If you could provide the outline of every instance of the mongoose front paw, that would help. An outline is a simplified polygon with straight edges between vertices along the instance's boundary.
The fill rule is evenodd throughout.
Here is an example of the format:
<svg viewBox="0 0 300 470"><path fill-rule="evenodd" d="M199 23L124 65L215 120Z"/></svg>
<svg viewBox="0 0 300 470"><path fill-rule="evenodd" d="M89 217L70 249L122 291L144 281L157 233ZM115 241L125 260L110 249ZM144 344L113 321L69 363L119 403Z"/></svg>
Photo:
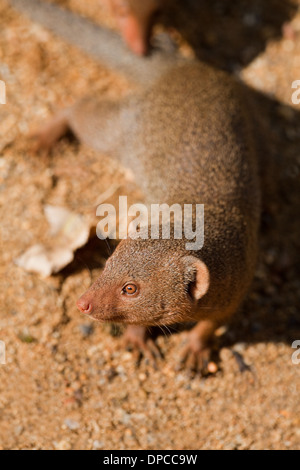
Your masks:
<svg viewBox="0 0 300 470"><path fill-rule="evenodd" d="M213 360L214 354L214 350L210 347L203 347L200 342L198 343L194 342L190 340L188 345L183 350L179 368L181 370L185 368L192 372L194 374L199 374L204 377L216 373L219 369L217 362Z"/></svg>
<svg viewBox="0 0 300 470"><path fill-rule="evenodd" d="M159 348L151 337L148 330L144 327L140 326L129 326L126 330L124 335L123 340L125 347L129 350L133 350L137 366L139 366L144 357L154 369L157 369L157 361L163 358L163 355Z"/></svg>

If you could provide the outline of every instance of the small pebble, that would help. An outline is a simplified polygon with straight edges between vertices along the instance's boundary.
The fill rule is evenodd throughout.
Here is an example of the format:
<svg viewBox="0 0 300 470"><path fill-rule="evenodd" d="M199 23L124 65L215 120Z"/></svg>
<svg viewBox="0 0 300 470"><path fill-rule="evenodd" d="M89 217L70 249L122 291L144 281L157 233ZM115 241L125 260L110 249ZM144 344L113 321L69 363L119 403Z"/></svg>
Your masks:
<svg viewBox="0 0 300 470"><path fill-rule="evenodd" d="M79 329L83 337L88 337L92 335L94 331L94 328L92 324L83 324L79 326Z"/></svg>
<svg viewBox="0 0 300 470"><path fill-rule="evenodd" d="M73 431L78 430L80 428L80 424L76 421L72 419L67 418L67 419L64 420L64 424L68 427L67 428Z"/></svg>

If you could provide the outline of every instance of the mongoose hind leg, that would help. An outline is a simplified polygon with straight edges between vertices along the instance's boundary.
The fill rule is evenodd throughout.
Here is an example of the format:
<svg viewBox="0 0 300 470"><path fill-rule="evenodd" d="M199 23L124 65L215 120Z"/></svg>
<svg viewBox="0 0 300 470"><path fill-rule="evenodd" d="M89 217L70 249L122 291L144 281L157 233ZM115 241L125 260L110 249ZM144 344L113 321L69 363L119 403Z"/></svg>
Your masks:
<svg viewBox="0 0 300 470"><path fill-rule="evenodd" d="M182 353L181 368L186 368L195 373L199 373L203 376L216 373L218 370L217 364L213 360L214 351L213 346L213 341L214 333L218 325L214 322L210 320L205 320L197 323L197 325L193 328L189 334L188 343Z"/></svg>
<svg viewBox="0 0 300 470"><path fill-rule="evenodd" d="M66 111L62 111L50 120L39 129L31 133L29 137L34 141L32 149L34 153L40 153L46 157L50 152L53 147L69 130L67 114Z"/></svg>
<svg viewBox="0 0 300 470"><path fill-rule="evenodd" d="M153 340L149 331L146 327L143 326L129 325L126 330L123 339L125 346L129 349L133 349L136 359L137 364L139 365L143 357L157 370L157 360L164 358L160 350Z"/></svg>

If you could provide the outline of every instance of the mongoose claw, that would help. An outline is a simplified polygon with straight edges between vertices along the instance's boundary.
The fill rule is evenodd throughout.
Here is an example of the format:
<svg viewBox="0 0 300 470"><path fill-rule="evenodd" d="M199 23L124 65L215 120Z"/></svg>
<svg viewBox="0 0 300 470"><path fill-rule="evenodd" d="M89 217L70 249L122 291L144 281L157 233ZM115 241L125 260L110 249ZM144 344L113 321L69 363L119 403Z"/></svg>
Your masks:
<svg viewBox="0 0 300 470"><path fill-rule="evenodd" d="M157 362L158 360L163 359L163 355L159 348L149 334L149 333L145 327L135 326L129 326L126 331L123 339L126 349L133 351L137 367L139 367L143 358L156 370L158 369Z"/></svg>
<svg viewBox="0 0 300 470"><path fill-rule="evenodd" d="M218 366L216 362L212 360L213 352L212 348L208 347L204 348L200 345L196 348L194 344L190 343L184 348L178 370L187 369L192 372L193 375L199 374L204 377L214 374L219 370Z"/></svg>

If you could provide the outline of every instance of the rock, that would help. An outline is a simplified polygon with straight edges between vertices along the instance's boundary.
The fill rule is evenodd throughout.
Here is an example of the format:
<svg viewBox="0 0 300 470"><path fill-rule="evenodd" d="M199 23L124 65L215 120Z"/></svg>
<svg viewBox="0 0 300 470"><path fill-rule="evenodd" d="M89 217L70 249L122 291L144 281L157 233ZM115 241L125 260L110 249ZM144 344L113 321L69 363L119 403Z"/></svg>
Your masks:
<svg viewBox="0 0 300 470"><path fill-rule="evenodd" d="M66 428L70 429L71 431L75 431L79 429L80 427L80 423L72 419L68 418L64 420L64 424L68 427Z"/></svg>

